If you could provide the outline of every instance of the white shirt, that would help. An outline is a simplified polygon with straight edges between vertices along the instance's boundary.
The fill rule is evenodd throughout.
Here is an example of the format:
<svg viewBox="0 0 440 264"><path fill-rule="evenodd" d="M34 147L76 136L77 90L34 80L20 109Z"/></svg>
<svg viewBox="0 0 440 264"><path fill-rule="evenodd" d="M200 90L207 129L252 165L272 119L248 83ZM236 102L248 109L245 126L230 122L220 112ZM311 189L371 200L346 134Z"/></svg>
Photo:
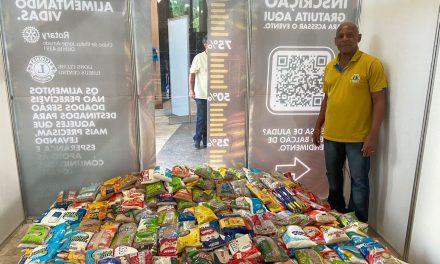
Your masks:
<svg viewBox="0 0 440 264"><path fill-rule="evenodd" d="M194 90L196 100L197 99L207 99L208 76L208 56L206 52L201 52L194 57L190 70L190 73L194 73L195 75L195 85Z"/></svg>

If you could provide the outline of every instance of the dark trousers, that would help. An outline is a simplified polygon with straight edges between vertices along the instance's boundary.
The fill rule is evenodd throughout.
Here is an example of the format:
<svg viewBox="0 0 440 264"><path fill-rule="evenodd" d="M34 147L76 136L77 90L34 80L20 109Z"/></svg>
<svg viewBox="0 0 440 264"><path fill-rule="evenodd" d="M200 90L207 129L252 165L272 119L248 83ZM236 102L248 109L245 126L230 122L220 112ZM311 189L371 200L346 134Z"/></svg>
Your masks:
<svg viewBox="0 0 440 264"><path fill-rule="evenodd" d="M202 141L205 146L207 145L207 100L205 99L195 99L197 107L196 127L195 132L193 139L196 143Z"/></svg>
<svg viewBox="0 0 440 264"><path fill-rule="evenodd" d="M343 143L324 140L325 161L329 186L329 194L328 201L332 208L342 212L346 211L346 206L343 194L343 168L345 160L348 159L349 168L351 179L351 191L348 209L350 211L354 211L359 220L366 222L368 221L369 195L369 183L370 157L363 157L361 150L364 143Z"/></svg>

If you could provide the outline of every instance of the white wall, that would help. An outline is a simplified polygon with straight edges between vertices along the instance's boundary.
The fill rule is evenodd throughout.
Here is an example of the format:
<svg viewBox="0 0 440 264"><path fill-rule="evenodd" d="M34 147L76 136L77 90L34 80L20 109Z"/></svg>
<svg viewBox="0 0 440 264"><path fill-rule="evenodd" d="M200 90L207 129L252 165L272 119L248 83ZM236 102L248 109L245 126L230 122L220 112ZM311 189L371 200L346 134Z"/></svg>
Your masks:
<svg viewBox="0 0 440 264"><path fill-rule="evenodd" d="M383 127L377 155L372 161L371 181L372 185L370 205L370 224L399 254L403 254L413 183L415 172L423 118L435 33L437 15L439 4L438 0L415 1L411 0L371 0L362 2L362 11L360 19L360 31L364 35L360 45L361 49L381 59L384 64L389 83L387 115Z"/></svg>
<svg viewBox="0 0 440 264"><path fill-rule="evenodd" d="M426 134L426 138L423 156L415 214L409 254L409 262L418 264L429 263L439 263L438 244L438 237L440 233L432 224L437 223L440 218L440 212L438 204L440 200L440 165L438 151L440 143L440 63L437 57L437 64L435 76L435 83L433 89L427 129Z"/></svg>
<svg viewBox="0 0 440 264"><path fill-rule="evenodd" d="M11 121L7 91L4 75L4 66L0 56L0 137L1 141L0 146L0 215L0 243L4 241L24 220L24 214L17 167ZM0 55L2 48L0 42Z"/></svg>

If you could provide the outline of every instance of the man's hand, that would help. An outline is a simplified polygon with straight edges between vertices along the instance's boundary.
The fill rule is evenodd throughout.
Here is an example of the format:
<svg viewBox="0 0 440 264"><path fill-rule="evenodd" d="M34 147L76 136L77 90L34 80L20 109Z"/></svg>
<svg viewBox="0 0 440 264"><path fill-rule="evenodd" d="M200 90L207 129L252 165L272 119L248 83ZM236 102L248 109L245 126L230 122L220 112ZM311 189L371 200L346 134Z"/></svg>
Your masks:
<svg viewBox="0 0 440 264"><path fill-rule="evenodd" d="M195 94L193 90L190 90L189 93L189 97L193 99L195 99Z"/></svg>
<svg viewBox="0 0 440 264"><path fill-rule="evenodd" d="M363 146L361 150L363 154L364 157L368 157L372 155L375 151L378 139L378 135L372 134L370 133L366 138L364 142Z"/></svg>
<svg viewBox="0 0 440 264"><path fill-rule="evenodd" d="M321 129L319 128L320 129L315 128L313 134L313 141L314 145L319 146L320 146L321 140Z"/></svg>

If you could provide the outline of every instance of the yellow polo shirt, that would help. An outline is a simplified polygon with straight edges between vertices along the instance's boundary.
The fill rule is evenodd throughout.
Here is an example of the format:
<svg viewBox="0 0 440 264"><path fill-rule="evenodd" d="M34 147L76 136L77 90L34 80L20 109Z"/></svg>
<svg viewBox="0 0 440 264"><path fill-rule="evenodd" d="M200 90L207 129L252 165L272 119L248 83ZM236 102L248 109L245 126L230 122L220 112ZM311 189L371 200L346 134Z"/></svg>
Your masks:
<svg viewBox="0 0 440 264"><path fill-rule="evenodd" d="M371 93L377 92L387 87L387 83L382 64L377 58L357 50L348 65L342 70L339 65L339 56L331 61L325 68L323 91L328 97L324 128L324 138L332 141L353 143L356 142L364 142L364 140L371 130L372 120L372 102Z"/></svg>

